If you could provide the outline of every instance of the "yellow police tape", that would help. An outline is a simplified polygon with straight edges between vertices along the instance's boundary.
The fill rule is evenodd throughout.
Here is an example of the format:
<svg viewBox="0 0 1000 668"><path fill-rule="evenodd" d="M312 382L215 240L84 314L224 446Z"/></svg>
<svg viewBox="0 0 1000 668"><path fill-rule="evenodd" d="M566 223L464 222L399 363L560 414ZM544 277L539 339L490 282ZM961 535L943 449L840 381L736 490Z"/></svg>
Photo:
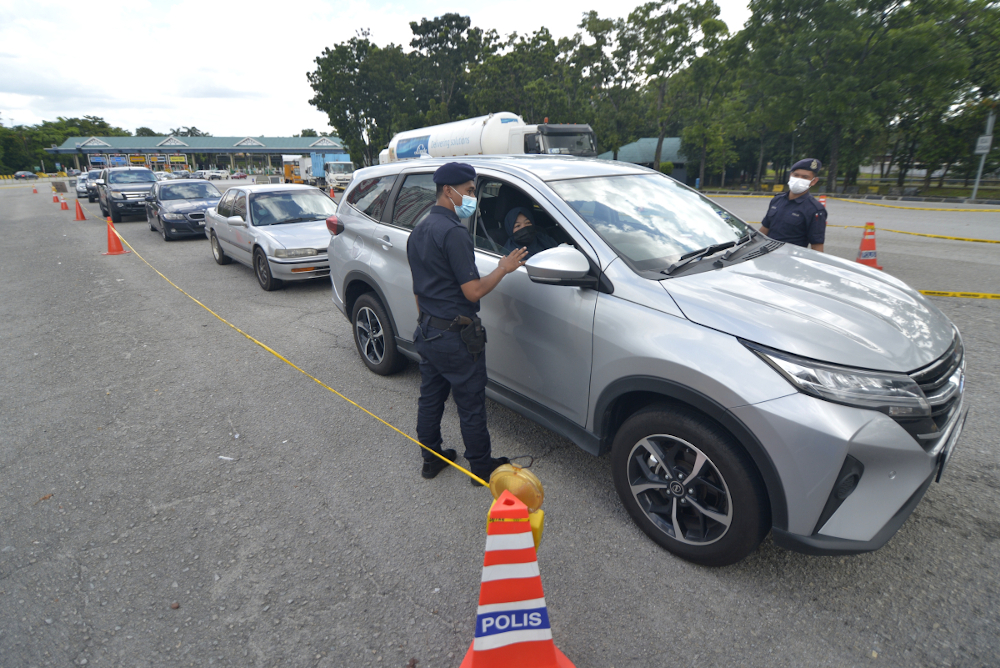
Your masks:
<svg viewBox="0 0 1000 668"><path fill-rule="evenodd" d="M884 232L888 232L939 239L953 240L967 242L1000 244L1000 240L991 240L948 236L897 230L885 228L876 228L877 231ZM836 225L828 224L827 227L835 227L849 229L865 229L865 226L851 225Z"/></svg>
<svg viewBox="0 0 1000 668"><path fill-rule="evenodd" d="M841 201L854 204L860 204L888 208L919 211L971 212L988 213L1000 213L1000 207L993 209L968 209L946 208L937 208L891 205L868 201L849 199L838 197L823 195L828 199ZM774 197L773 195L741 195L737 194L727 195L714 195L705 195L710 198L765 198L770 199ZM818 198L821 195L813 195Z"/></svg>
<svg viewBox="0 0 1000 668"><path fill-rule="evenodd" d="M949 297L976 299L996 299L1000 300L1000 294L982 293L958 292L937 291L927 290L920 290L919 293L930 296Z"/></svg>
<svg viewBox="0 0 1000 668"><path fill-rule="evenodd" d="M434 455L451 466L461 471L488 489L488 482L477 476L470 471L446 458L426 446L388 422L347 397L304 370L265 344L240 329L222 317L174 283L142 257L115 228L111 228L120 240L141 260L151 269L181 293L203 308L223 323L227 325L251 341L340 398L347 402Z"/></svg>

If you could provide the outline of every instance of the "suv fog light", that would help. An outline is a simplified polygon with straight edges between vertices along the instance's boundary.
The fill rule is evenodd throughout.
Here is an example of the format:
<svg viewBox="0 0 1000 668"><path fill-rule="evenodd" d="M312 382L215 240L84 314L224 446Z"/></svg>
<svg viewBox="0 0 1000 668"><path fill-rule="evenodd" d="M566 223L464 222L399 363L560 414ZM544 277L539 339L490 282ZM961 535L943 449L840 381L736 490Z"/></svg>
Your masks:
<svg viewBox="0 0 1000 668"><path fill-rule="evenodd" d="M834 496L841 501L845 500L854 490L857 486L860 480L860 474L852 473L839 481L834 491Z"/></svg>
<svg viewBox="0 0 1000 668"><path fill-rule="evenodd" d="M843 503L856 489L864 473L864 466L857 458L847 455L834 485L812 533L818 533L826 523Z"/></svg>

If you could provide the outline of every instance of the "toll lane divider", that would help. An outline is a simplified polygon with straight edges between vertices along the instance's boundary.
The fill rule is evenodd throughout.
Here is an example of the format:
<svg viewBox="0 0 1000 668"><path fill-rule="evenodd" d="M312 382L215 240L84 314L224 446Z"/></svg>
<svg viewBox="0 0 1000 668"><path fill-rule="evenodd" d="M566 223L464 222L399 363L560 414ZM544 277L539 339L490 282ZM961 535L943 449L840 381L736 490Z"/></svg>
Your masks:
<svg viewBox="0 0 1000 668"><path fill-rule="evenodd" d="M257 339L238 328L180 287L143 258L115 228L111 226L112 230L125 245L145 264L173 287L207 311L217 319L280 360L301 373L322 387L414 443L470 477L482 485L485 489L489 490L489 483L465 468L455 463L426 446L393 425L336 390L295 364L273 349Z"/></svg>
<svg viewBox="0 0 1000 668"><path fill-rule="evenodd" d="M868 201L842 198L827 195L827 199L840 201L853 204L858 204L906 210L923 211L964 212L991 213L1000 213L1000 207L993 209L969 209L920 207L896 205L892 205ZM737 194L727 195L714 195L705 195L711 199L718 198L747 198L772 199L775 195L741 195Z"/></svg>

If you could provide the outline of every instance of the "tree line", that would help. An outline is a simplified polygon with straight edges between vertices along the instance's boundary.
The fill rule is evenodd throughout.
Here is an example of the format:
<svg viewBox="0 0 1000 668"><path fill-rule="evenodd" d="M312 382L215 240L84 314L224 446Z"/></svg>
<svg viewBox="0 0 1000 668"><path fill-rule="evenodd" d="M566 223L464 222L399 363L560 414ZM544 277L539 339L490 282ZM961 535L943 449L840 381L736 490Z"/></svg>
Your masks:
<svg viewBox="0 0 1000 668"><path fill-rule="evenodd" d="M679 136L691 173L719 182L738 177L761 184L769 162L782 181L790 163L803 155L823 160L828 184L856 182L861 165L877 165L880 175L893 174L901 185L912 169L940 170L967 180L979 164L972 154L976 136L983 133L986 115L1000 100L1000 1L985 0L750 0L751 17L739 31L730 32L713 0L660 0L641 5L623 19L607 19L592 11L583 15L576 35L556 40L547 29L506 35L472 26L470 18L453 13L409 23L413 37L406 51L401 44L376 45L365 30L324 50L307 76L314 93L310 103L325 113L358 164L373 164L392 136L399 131L500 111L516 112L528 123L587 122L594 128L601 150L613 152L642 137L658 137L654 168L658 168L663 138ZM999 151L993 150L988 170L1000 168Z"/></svg>

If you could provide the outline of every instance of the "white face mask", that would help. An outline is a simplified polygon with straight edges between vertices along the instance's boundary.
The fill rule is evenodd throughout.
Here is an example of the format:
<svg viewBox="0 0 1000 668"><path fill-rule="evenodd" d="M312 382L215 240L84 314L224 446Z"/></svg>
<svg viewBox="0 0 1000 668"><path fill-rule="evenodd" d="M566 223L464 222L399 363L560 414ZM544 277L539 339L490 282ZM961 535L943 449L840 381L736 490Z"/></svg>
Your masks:
<svg viewBox="0 0 1000 668"><path fill-rule="evenodd" d="M789 188L792 193L798 195L804 193L810 188L811 180L798 178L794 177L790 177L788 183Z"/></svg>

